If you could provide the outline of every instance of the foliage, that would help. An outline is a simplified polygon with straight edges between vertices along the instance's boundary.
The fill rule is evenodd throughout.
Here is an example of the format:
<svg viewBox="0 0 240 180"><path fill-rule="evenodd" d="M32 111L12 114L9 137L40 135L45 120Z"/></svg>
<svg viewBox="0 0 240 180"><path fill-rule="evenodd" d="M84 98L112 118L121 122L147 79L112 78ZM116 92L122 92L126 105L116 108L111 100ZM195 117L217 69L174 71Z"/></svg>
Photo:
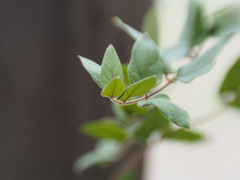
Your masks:
<svg viewBox="0 0 240 180"><path fill-rule="evenodd" d="M135 40L132 50L129 64L121 64L120 60L114 47L111 44L106 51L101 66L90 60L83 57L79 56L83 66L102 90L101 95L108 98L112 101L112 109L115 117L88 123L81 128L84 133L100 140L94 151L88 153L80 158L74 166L77 171L82 171L89 167L114 161L122 156L120 152L122 148L131 142L143 144L148 144L154 135L158 139L168 139L189 142L196 142L203 139L203 135L190 129L190 117L187 111L177 105L165 94L160 91L179 80L180 81L187 84L199 76L207 72L213 67L214 61L217 55L233 35L235 33L240 31L240 8L235 5L220 10L210 16L206 16L202 4L196 0L190 0L187 19L178 42L175 46L165 51L159 50L158 44L159 40L158 20L153 8L149 9L143 21L142 32L137 30L123 22L120 18L114 17L113 22L116 26ZM240 109L240 58L235 65L230 69L220 90L220 93L225 103ZM174 71L171 65L172 61L185 57L191 57L191 61L187 64ZM211 37L217 39L214 45L204 52L200 52L202 44ZM129 179L127 175L121 179ZM173 126L171 122L180 127Z"/></svg>

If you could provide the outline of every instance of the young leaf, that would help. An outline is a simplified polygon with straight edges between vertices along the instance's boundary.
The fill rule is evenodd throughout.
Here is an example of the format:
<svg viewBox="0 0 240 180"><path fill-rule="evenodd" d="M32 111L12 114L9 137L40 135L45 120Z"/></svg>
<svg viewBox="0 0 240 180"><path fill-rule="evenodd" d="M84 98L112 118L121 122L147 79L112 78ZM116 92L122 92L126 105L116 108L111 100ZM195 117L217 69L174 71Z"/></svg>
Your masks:
<svg viewBox="0 0 240 180"><path fill-rule="evenodd" d="M109 83L112 79L119 76L120 79L123 83L124 79L124 78L121 64L118 56L115 49L111 44L107 49L104 56L103 60L102 65L100 76L102 88L104 89Z"/></svg>
<svg viewBox="0 0 240 180"><path fill-rule="evenodd" d="M76 173L80 173L89 168L96 165L101 165L111 163L117 160L118 160L120 152L122 151L123 147L122 143L116 141L108 140L100 140L96 145L94 150L89 152L85 154L79 158L77 160L74 164L73 167L73 171Z"/></svg>
<svg viewBox="0 0 240 180"><path fill-rule="evenodd" d="M82 127L82 132L93 137L103 139L111 139L119 141L123 141L125 140L127 136L123 128L116 123L116 122L108 120L101 120L103 121L98 121L87 123Z"/></svg>
<svg viewBox="0 0 240 180"><path fill-rule="evenodd" d="M210 70L213 65L214 61L214 59L217 54L222 48L229 39L231 36L231 34L220 39L213 47L203 54L199 56L195 59L185 66L181 67L177 72L177 79L178 79L183 82L187 83L191 81L198 76L203 74Z"/></svg>
<svg viewBox="0 0 240 180"><path fill-rule="evenodd" d="M127 87L120 97L118 99L124 102L128 100L130 98L135 96L139 96L143 95L153 88L157 81L156 78L156 76L151 76L153 77L148 77L133 84Z"/></svg>
<svg viewBox="0 0 240 180"><path fill-rule="evenodd" d="M123 83L120 79L119 77L115 77L117 78L113 78L110 82L104 90L103 88L101 95L105 97L109 97L111 98L119 96L122 94L125 88L124 84Z"/></svg>
<svg viewBox="0 0 240 180"><path fill-rule="evenodd" d="M115 26L117 27L126 33L132 38L135 40L139 38L139 37L143 34L130 26L126 24L118 17L113 17L112 19Z"/></svg>
<svg viewBox="0 0 240 180"><path fill-rule="evenodd" d="M139 81L147 77L151 76L156 75L157 79L157 83L160 83L162 79L163 71L163 65L159 56L159 51L157 46L151 39L148 34L149 33L146 33L139 38L138 38L133 47L130 62L128 66L128 73L131 83L134 83Z"/></svg>
<svg viewBox="0 0 240 180"><path fill-rule="evenodd" d="M220 93L224 101L229 104L235 107L240 108L240 71L240 57L237 61L231 68L228 72L223 83L222 84L220 91Z"/></svg>
<svg viewBox="0 0 240 180"><path fill-rule="evenodd" d="M168 139L181 141L190 142L196 142L204 139L203 135L199 133L193 131L182 129L178 130L175 130L167 132L161 136L163 137L161 138Z"/></svg>
<svg viewBox="0 0 240 180"><path fill-rule="evenodd" d="M189 128L190 117L189 116L187 112L172 102L168 96L164 94L158 94L151 97L147 100L145 100L138 102L138 106L141 107L152 105L156 106L163 115L168 119L180 127Z"/></svg>
<svg viewBox="0 0 240 180"><path fill-rule="evenodd" d="M163 132L164 132L170 129L170 125L169 120L168 120L161 114L157 108L154 108L149 112L147 117L142 121L140 125L136 130L134 133L133 137L138 141L145 143L148 139L152 132L157 131L155 130L159 130Z"/></svg>
<svg viewBox="0 0 240 180"><path fill-rule="evenodd" d="M94 62L88 59L81 56L78 56L78 57L80 60L83 66L91 76L93 79L101 89L102 86L101 85L100 74L101 70L101 66Z"/></svg>
<svg viewBox="0 0 240 180"><path fill-rule="evenodd" d="M152 7L150 8L149 8L146 14L145 14L142 26L142 32L148 32L150 36L154 41L154 42L158 44L158 36L159 38L158 32L159 34L158 21L156 15L156 14L153 7Z"/></svg>

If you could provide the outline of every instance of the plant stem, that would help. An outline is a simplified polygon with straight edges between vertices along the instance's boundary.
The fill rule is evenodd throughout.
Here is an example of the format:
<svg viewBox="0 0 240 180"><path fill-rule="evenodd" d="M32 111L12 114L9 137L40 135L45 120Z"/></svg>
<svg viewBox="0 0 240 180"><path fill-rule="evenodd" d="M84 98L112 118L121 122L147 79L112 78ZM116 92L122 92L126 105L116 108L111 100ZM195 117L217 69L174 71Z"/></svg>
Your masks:
<svg viewBox="0 0 240 180"><path fill-rule="evenodd" d="M176 81L173 79L168 79L168 82L163 86L159 88L157 88L152 92L150 94L146 94L145 96L129 101L123 102L124 101L120 101L114 98L111 98L111 102L112 101L121 105L128 105L136 103L142 100L144 100L151 97L152 96L156 94L164 89L169 85L174 82Z"/></svg>

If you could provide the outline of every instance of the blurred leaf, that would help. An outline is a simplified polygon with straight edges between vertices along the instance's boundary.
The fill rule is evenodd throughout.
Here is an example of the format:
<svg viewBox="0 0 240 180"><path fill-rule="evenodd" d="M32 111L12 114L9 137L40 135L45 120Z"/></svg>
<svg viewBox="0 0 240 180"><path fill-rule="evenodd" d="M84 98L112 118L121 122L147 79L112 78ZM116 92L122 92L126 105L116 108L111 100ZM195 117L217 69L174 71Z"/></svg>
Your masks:
<svg viewBox="0 0 240 180"><path fill-rule="evenodd" d="M107 49L104 56L102 64L101 73L100 72L101 84L103 89L107 86L112 79L116 77L119 77L122 82L124 81L124 77L122 69L121 63L115 49L111 44Z"/></svg>
<svg viewBox="0 0 240 180"><path fill-rule="evenodd" d="M141 36L143 34L125 23L118 17L113 17L112 19L115 26L117 27L126 33L135 40Z"/></svg>
<svg viewBox="0 0 240 180"><path fill-rule="evenodd" d="M101 89L101 86L102 88L101 83L100 76L101 66L94 62L88 59L81 56L78 56L78 57L80 60L83 66L86 70L91 76L93 79Z"/></svg>
<svg viewBox="0 0 240 180"><path fill-rule="evenodd" d="M124 77L124 83L126 86L130 85L130 82L127 70L128 68L128 64L123 64L122 66Z"/></svg>
<svg viewBox="0 0 240 180"><path fill-rule="evenodd" d="M191 50L192 49L188 46L182 45L177 45L164 51L162 53L165 59L167 59L167 62L170 62L174 60L180 59L184 57L188 56Z"/></svg>
<svg viewBox="0 0 240 180"><path fill-rule="evenodd" d="M221 9L213 14L213 19L214 23L212 28L213 30L213 35L221 36L224 35L231 33L238 32L240 32L240 4L238 3L236 4L232 4L228 6Z"/></svg>
<svg viewBox="0 0 240 180"><path fill-rule="evenodd" d="M183 29L182 33L180 37L179 44L181 45L185 45L191 47L198 44L202 42L202 41L206 36L205 32L206 33L204 25L203 14L202 7L199 0L190 0L189 3L187 19Z"/></svg>
<svg viewBox="0 0 240 180"><path fill-rule="evenodd" d="M104 90L103 89L101 95L105 97L109 97L111 98L119 96L122 94L125 88L124 84L123 83L120 79L119 77L115 77L117 78L113 78Z"/></svg>
<svg viewBox="0 0 240 180"><path fill-rule="evenodd" d="M191 81L198 76L203 74L210 70L212 67L214 63L214 58L223 47L229 39L231 36L232 35L227 35L229 36L222 37L213 47L203 54L198 56L198 57L185 66L181 67L177 72L177 79L183 82L187 83Z"/></svg>
<svg viewBox="0 0 240 180"><path fill-rule="evenodd" d="M231 68L228 72L223 83L220 89L220 93L224 101L229 104L235 107L240 108L240 57L237 61Z"/></svg>
<svg viewBox="0 0 240 180"><path fill-rule="evenodd" d="M100 121L90 122L83 125L82 130L83 133L91 136L96 138L103 139L111 139L119 141L124 141L127 137L126 133L123 128L114 121L112 120L102 120Z"/></svg>
<svg viewBox="0 0 240 180"><path fill-rule="evenodd" d="M126 89L123 93L118 99L124 102L128 100L130 98L135 96L139 96L143 95L153 88L156 83L156 76L151 76L153 77L148 77L133 84L132 84L126 88Z"/></svg>
<svg viewBox="0 0 240 180"><path fill-rule="evenodd" d="M134 172L132 171L126 173L118 180L136 180L136 176Z"/></svg>
<svg viewBox="0 0 240 180"><path fill-rule="evenodd" d="M138 106L141 107L152 105L155 105L164 116L171 121L180 127L189 128L190 117L189 116L187 112L172 102L168 96L164 94L157 94L147 99L149 100L145 100L138 102Z"/></svg>
<svg viewBox="0 0 240 180"><path fill-rule="evenodd" d="M145 14L142 26L142 32L148 32L152 40L153 38L154 42L158 44L158 36L159 38L158 32L159 34L158 21L156 15L156 14L153 7L149 8L146 14Z"/></svg>
<svg viewBox="0 0 240 180"><path fill-rule="evenodd" d="M193 131L182 129L178 130L176 130L170 131L162 135L162 138L174 140L190 142L196 142L204 139L203 135Z"/></svg>
<svg viewBox="0 0 240 180"><path fill-rule="evenodd" d="M119 159L119 155L123 147L123 146L124 145L119 142L108 140L100 140L96 145L94 150L89 152L85 154L79 158L77 160L74 164L73 167L73 171L76 173L80 173L89 168L96 165L101 165L111 163Z"/></svg>
<svg viewBox="0 0 240 180"><path fill-rule="evenodd" d="M158 84L161 82L163 73L163 65L159 56L159 51L157 46L151 39L147 33L138 38L133 47L130 62L128 66L128 73L131 83L134 83L139 81L147 77L151 76L156 75L158 83Z"/></svg>
<svg viewBox="0 0 240 180"><path fill-rule="evenodd" d="M162 132L164 132L170 129L170 125L169 120L164 117L159 111L157 108L153 108L148 114L148 115L141 123L134 133L133 137L138 141L143 142L143 143L147 142L147 141L149 137L154 131L159 130Z"/></svg>

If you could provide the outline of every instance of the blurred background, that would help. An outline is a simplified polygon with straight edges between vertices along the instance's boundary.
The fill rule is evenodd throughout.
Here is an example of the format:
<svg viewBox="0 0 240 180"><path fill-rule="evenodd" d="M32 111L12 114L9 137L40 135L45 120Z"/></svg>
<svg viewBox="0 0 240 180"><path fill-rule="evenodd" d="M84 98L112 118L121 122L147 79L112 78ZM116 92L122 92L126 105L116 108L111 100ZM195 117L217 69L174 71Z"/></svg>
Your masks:
<svg viewBox="0 0 240 180"><path fill-rule="evenodd" d="M151 0L116 0L112 1L104 0L42 0L38 1L22 0L2 0L0 4L0 73L1 84L0 93L1 104L0 121L0 180L95 180L106 180L107 172L96 168L81 175L74 175L72 171L72 165L79 156L93 148L94 140L81 134L78 129L81 123L111 115L109 100L100 96L100 90L83 68L77 57L78 53L100 63L106 48L111 42L116 48L123 63L128 61L133 41L110 23L112 16L118 16L136 28L140 27L144 13L151 4Z"/></svg>
<svg viewBox="0 0 240 180"><path fill-rule="evenodd" d="M152 0L115 0L111 1L103 0L54 0L26 1L9 0L0 2L0 68L2 85L0 89L1 108L0 113L0 180L9 180L105 180L112 169L105 169L93 168L80 175L73 174L72 165L79 156L93 148L94 140L79 133L79 126L85 122L107 116L112 115L109 100L100 96L100 90L83 68L77 57L78 53L100 64L106 47L110 44L114 44L122 62L128 62L133 42L130 38L111 24L111 16L118 16L133 27L139 29L145 12L152 4ZM146 180L186 180L199 179L236 180L240 179L240 157L238 153L240 149L239 133L240 129L240 113L233 110L228 110L220 118L206 124L200 125L195 129L206 134L206 141L192 145L173 142L165 142L151 146L147 152L144 176ZM193 119L204 119L203 115L221 109L221 103L217 96L217 92L226 72L240 54L239 34L226 46L219 56L217 66L209 73L195 80L188 85L177 84L178 88L168 92L177 104L181 104L190 114ZM163 49L176 43L184 23L188 0L159 0L154 2L161 20L160 26L162 36L159 38ZM209 13L233 2L240 2L240 0L203 0L204 4Z"/></svg>

